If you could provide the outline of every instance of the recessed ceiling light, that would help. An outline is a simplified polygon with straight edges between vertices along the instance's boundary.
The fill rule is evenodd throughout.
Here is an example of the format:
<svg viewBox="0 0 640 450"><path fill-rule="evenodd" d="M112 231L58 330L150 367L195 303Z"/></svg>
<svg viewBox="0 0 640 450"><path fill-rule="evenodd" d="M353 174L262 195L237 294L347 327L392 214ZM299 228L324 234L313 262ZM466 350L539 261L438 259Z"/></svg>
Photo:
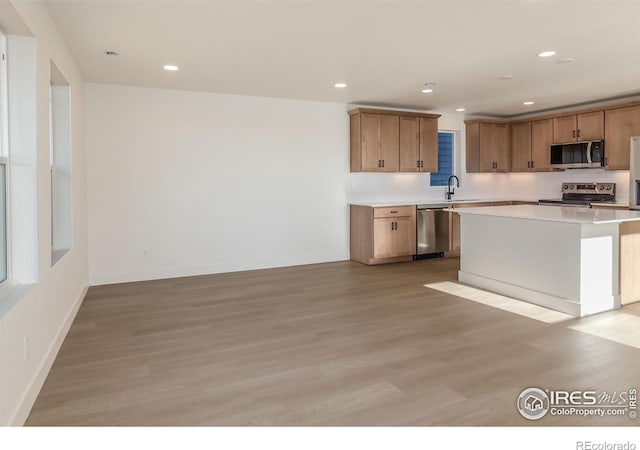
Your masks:
<svg viewBox="0 0 640 450"><path fill-rule="evenodd" d="M420 92L425 93L431 93L434 91L431 89L424 89Z"/></svg>
<svg viewBox="0 0 640 450"><path fill-rule="evenodd" d="M552 56L556 54L556 52L554 51L544 51L540 53L539 52L538 56L543 58Z"/></svg>
<svg viewBox="0 0 640 450"><path fill-rule="evenodd" d="M463 112L467 109L463 108L457 108L456 111L459 112Z"/></svg>
<svg viewBox="0 0 640 450"><path fill-rule="evenodd" d="M574 61L574 58L564 58L556 61L557 64L565 64L570 63Z"/></svg>
<svg viewBox="0 0 640 450"><path fill-rule="evenodd" d="M505 75L501 75L499 78L503 80L508 80L513 78L513 75L509 74L503 74Z"/></svg>
<svg viewBox="0 0 640 450"><path fill-rule="evenodd" d="M164 65L163 68L164 70L171 71L175 71L179 70L179 67L174 65Z"/></svg>
<svg viewBox="0 0 640 450"><path fill-rule="evenodd" d="M523 102L523 105L532 105L535 103L532 101L527 101Z"/></svg>
<svg viewBox="0 0 640 450"><path fill-rule="evenodd" d="M430 87L435 86L436 83L434 82L429 81L431 82L426 82L425 85L426 86Z"/></svg>
<svg viewBox="0 0 640 450"><path fill-rule="evenodd" d="M107 51L106 50L105 55L113 57L116 57L120 55L117 52L113 51Z"/></svg>
<svg viewBox="0 0 640 450"><path fill-rule="evenodd" d="M339 88L346 88L347 86L347 84L345 83L338 83L334 84L334 87Z"/></svg>

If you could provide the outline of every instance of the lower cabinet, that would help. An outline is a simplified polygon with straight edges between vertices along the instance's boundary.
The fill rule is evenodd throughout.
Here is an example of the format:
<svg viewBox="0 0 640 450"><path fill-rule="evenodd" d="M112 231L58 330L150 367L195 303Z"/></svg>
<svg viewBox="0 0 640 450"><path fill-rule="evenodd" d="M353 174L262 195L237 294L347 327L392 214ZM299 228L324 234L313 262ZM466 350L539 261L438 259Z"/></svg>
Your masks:
<svg viewBox="0 0 640 450"><path fill-rule="evenodd" d="M416 250L416 211L415 206L404 206L377 208L351 205L350 235L351 259L366 264L375 264L411 260Z"/></svg>
<svg viewBox="0 0 640 450"><path fill-rule="evenodd" d="M359 262L369 265L412 260L416 252L416 206L373 207L350 205L350 259ZM444 253L445 257L450 256L458 256L460 251L460 217L458 213L449 211L449 248ZM495 202L451 203L450 208L502 206L524 204L537 204L537 202L515 201L499 201Z"/></svg>

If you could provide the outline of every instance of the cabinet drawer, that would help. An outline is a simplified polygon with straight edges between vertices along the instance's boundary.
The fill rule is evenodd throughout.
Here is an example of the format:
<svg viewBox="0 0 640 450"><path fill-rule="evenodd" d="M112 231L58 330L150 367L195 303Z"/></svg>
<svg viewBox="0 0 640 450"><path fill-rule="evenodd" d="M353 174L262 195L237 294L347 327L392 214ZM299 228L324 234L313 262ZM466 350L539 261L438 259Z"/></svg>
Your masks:
<svg viewBox="0 0 640 450"><path fill-rule="evenodd" d="M374 208L374 218L396 217L407 216L413 216L415 213L415 206L399 206L397 207L382 207Z"/></svg>

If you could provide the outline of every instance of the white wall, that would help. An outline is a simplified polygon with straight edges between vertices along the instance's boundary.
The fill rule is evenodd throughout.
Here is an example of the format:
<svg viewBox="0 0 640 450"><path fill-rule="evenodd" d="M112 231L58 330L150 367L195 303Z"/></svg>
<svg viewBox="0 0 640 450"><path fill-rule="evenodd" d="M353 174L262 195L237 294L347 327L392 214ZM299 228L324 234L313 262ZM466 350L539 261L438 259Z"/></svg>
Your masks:
<svg viewBox="0 0 640 450"><path fill-rule="evenodd" d="M349 123L345 105L252 97L93 84L86 84L86 122L89 190L88 194L90 269L91 284L100 284L322 262L348 259Z"/></svg>
<svg viewBox="0 0 640 450"><path fill-rule="evenodd" d="M45 5L38 2L14 2L12 7L7 4L2 5L3 21L19 18L22 24L14 24L16 29L29 29L35 39L36 94L35 105L26 105L27 108L36 107L37 128L31 132L37 137L37 253L37 284L8 311L0 317L0 425L22 424L26 418L81 301L88 283L87 242L83 128L83 80L61 38L50 19ZM72 121L74 242L73 248L54 268L50 267L51 228L50 213L49 134L49 88L51 59L70 83L72 94ZM30 356L25 359L24 339L28 335L30 343ZM12 55L8 54L10 67Z"/></svg>

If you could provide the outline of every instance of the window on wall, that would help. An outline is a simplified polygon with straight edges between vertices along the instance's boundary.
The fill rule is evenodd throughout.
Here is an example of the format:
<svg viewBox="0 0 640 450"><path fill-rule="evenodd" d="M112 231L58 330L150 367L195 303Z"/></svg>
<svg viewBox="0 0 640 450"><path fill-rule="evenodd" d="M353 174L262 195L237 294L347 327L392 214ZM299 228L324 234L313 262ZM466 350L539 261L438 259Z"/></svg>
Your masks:
<svg viewBox="0 0 640 450"><path fill-rule="evenodd" d="M7 217L8 219L7 209L9 165L8 142L8 105L7 82L6 40L4 35L0 32L0 284L8 279L8 262L9 250L8 245L9 241L8 234Z"/></svg>
<svg viewBox="0 0 640 450"><path fill-rule="evenodd" d="M71 140L70 117L70 90L68 82L52 62L51 67L50 102L50 163L51 185L51 262L52 266L62 258L70 249L72 245L72 213Z"/></svg>
<svg viewBox="0 0 640 450"><path fill-rule="evenodd" d="M454 174L454 132L438 132L438 172L430 174L430 186L447 186L447 183L450 176Z"/></svg>

